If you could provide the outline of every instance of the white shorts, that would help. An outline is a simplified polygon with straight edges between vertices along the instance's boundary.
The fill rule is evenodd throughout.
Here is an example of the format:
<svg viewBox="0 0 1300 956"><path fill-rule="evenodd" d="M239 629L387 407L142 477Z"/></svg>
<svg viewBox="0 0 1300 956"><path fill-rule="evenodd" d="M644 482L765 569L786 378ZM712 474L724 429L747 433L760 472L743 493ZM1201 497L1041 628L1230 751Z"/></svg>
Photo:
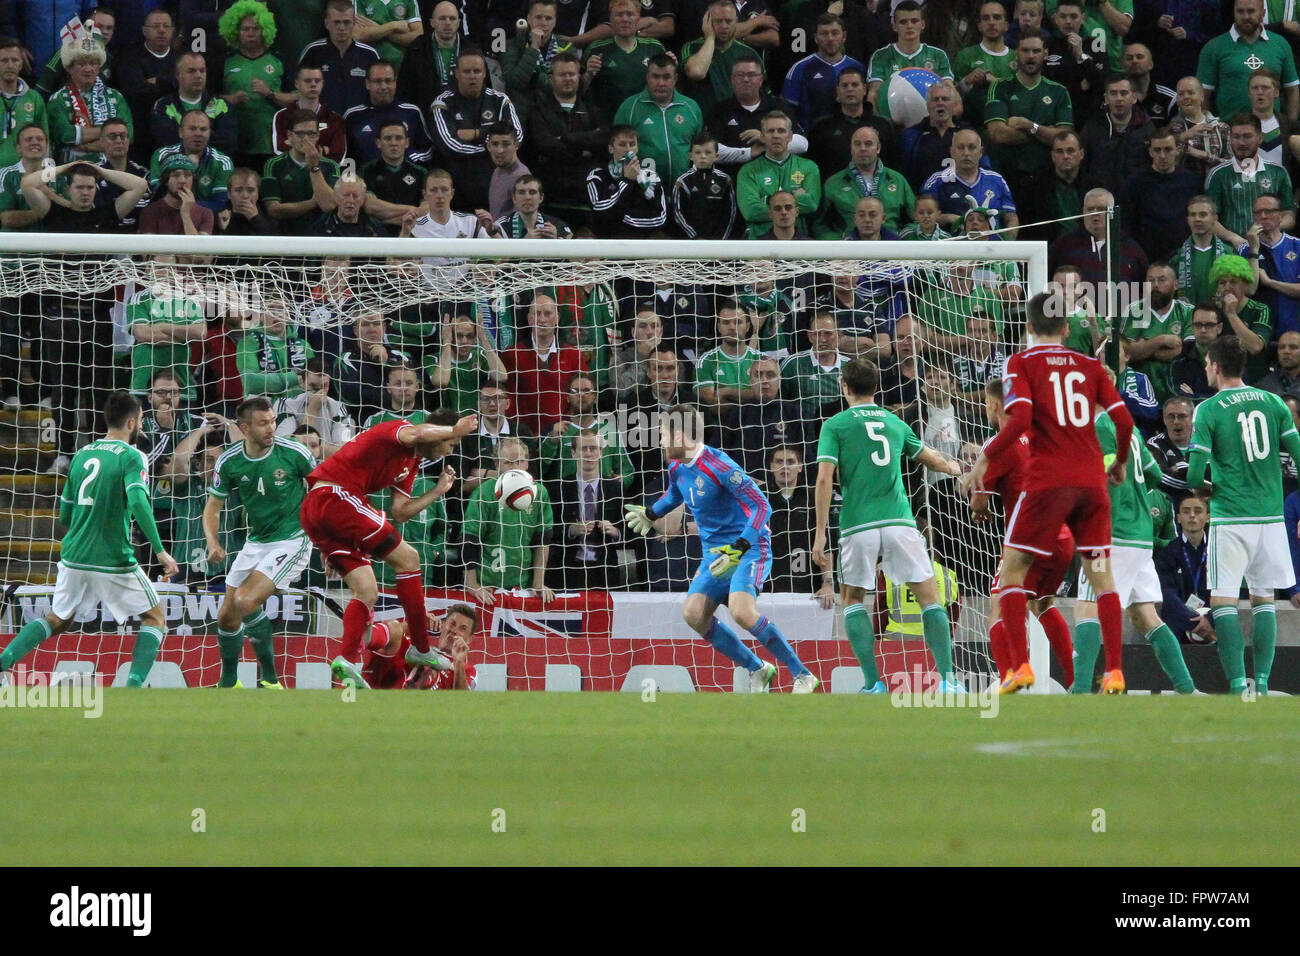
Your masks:
<svg viewBox="0 0 1300 956"><path fill-rule="evenodd" d="M1155 566L1151 550L1145 548L1113 545L1110 554L1112 576L1122 609L1143 603L1159 604L1163 599L1163 592ZM1078 601L1096 602L1096 596L1081 567L1078 582ZM1082 557L1084 562L1088 562L1088 557Z"/></svg>
<svg viewBox="0 0 1300 956"><path fill-rule="evenodd" d="M71 621L84 614L92 614L100 604L117 622L124 622L133 616L140 615L159 604L158 596L143 570L138 567L132 570L116 573L69 568L60 562L57 567L57 574L51 609L55 616L66 621Z"/></svg>
<svg viewBox="0 0 1300 956"><path fill-rule="evenodd" d="M305 535L295 538L263 543L247 542L239 551L226 576L227 588L238 588L254 570L272 581L278 589L288 587L302 574L310 562L312 547L310 539Z"/></svg>
<svg viewBox="0 0 1300 956"><path fill-rule="evenodd" d="M1211 524L1208 530L1207 581L1212 597L1237 598L1244 578L1252 596L1272 598L1275 590L1292 587L1295 582L1284 521L1266 523L1236 524Z"/></svg>
<svg viewBox="0 0 1300 956"><path fill-rule="evenodd" d="M840 540L840 571L843 584L873 592L876 587L876 567L878 558L886 576L894 583L912 584L933 578L935 574L924 540L915 528L904 526L887 526L881 528L858 531Z"/></svg>

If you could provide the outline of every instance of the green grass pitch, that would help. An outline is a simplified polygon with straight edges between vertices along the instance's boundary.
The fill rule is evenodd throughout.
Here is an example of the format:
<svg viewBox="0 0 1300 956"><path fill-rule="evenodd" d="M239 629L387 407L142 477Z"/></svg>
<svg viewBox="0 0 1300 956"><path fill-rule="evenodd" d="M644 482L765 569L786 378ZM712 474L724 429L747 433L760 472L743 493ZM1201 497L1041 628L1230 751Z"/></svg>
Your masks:
<svg viewBox="0 0 1300 956"><path fill-rule="evenodd" d="M1300 862L1300 714L1292 699L1020 698L1005 700L996 719L981 718L975 709L897 709L887 699L841 696L661 695L651 703L634 694L363 692L351 703L339 692L106 691L102 718L89 720L74 710L3 709L0 772L8 782L0 865L157 864L1095 864L1295 864ZM206 832L194 832L196 808L203 811Z"/></svg>

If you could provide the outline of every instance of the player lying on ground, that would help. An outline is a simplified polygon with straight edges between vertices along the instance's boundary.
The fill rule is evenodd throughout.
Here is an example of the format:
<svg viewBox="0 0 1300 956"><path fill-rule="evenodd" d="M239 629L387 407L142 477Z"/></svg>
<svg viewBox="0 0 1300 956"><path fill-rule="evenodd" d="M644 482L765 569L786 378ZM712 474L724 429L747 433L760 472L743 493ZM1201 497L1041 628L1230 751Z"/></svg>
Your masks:
<svg viewBox="0 0 1300 956"><path fill-rule="evenodd" d="M669 464L667 489L659 499L648 505L628 505L624 511L629 529L636 534L647 535L657 521L685 503L698 529L705 557L692 580L683 609L683 619L721 653L749 671L751 692L766 693L777 670L774 665L762 662L715 614L718 605L725 601L732 618L763 644L794 675L793 693L813 693L820 683L803 664L775 623L756 610L756 598L771 569L770 503L754 482L729 456L702 443L703 417L694 405L677 405L661 418L660 443Z"/></svg>
<svg viewBox="0 0 1300 956"><path fill-rule="evenodd" d="M1029 606L1041 625L1062 671L1066 688L1074 681L1073 658L1069 627L1059 609L1054 606L1054 598L1067 573L1075 551L1074 539L1067 525L1061 524L1050 555L1035 556L1022 586L1031 597ZM973 517L978 522L990 520L989 499L992 494L998 495L1003 504L1004 515L1009 515L1023 488L1028 461L1029 436L1021 435L1018 440L1004 447L1002 451L992 458L984 478L984 491L972 491L968 475L962 478L963 490L969 492ZM1000 610L1000 576L995 578L991 589L988 619L990 650L997 666L1000 681L1017 670L1020 663L1008 645ZM988 422L996 429L1001 429L1006 423L1002 380L994 378L987 382L985 388L985 411Z"/></svg>
<svg viewBox="0 0 1300 956"><path fill-rule="evenodd" d="M933 563L919 531L903 484L902 471L904 458L916 461L930 470L955 476L962 474L961 464L924 445L912 429L892 413L874 403L879 384L879 370L869 359L855 359L842 366L841 390L849 407L830 418L822 427L818 447L818 473L814 495L816 518L812 558L825 571L832 567L827 549L829 516L837 470L840 478L842 505L840 516L840 570L846 635L864 673L863 693L888 693L875 662L875 640L868 595L874 596L877 560L890 580L907 584L921 605L925 641L936 663L941 692L966 693L953 671L950 620L938 594Z"/></svg>
<svg viewBox="0 0 1300 956"><path fill-rule="evenodd" d="M1194 490L1204 487L1207 464L1212 468L1214 482L1208 546L1208 584L1218 652L1231 692L1239 693L1246 688L1243 636L1236 612L1243 578L1249 590L1254 625L1252 641L1256 691L1266 695L1276 642L1275 589L1289 589L1295 582L1286 538L1279 449L1283 447L1300 462L1300 439L1286 405L1280 397L1242 383L1247 353L1237 337L1228 335L1215 340L1208 349L1206 363L1208 384L1220 390L1195 408L1187 486Z"/></svg>
<svg viewBox="0 0 1300 956"><path fill-rule="evenodd" d="M301 526L329 564L340 574L354 595L343 614L343 647L331 666L336 679L365 687L362 675L362 640L371 623L378 590L370 560L384 560L395 572L395 592L405 612L411 643L405 659L410 665L427 665L439 670L451 667L451 661L429 645L424 592L419 555L384 515L369 504L366 496L386 488L392 491L391 515L400 523L419 513L447 492L456 478L453 468L446 466L438 483L416 499L410 496L421 457L434 460L447 456L461 438L478 428L476 414L457 419L455 413L441 408L430 415L430 423L415 425L402 418L382 423L356 436L307 475L309 489L301 508Z"/></svg>
<svg viewBox="0 0 1300 956"><path fill-rule="evenodd" d="M368 641L364 677L372 689L473 689L476 683L476 668L468 663L469 650L478 626L478 613L472 606L461 603L448 606L443 618L429 620L429 632L437 637L438 649L452 660L452 668L439 671L425 666L408 667L403 657L410 646L409 629L403 619L373 623Z"/></svg>
<svg viewBox="0 0 1300 956"><path fill-rule="evenodd" d="M1061 290L1036 294L1027 304L1028 330L1036 344L1008 358L1004 376L1004 401L1007 421L973 467L967 486L981 491L990 460L999 456L1025 432L1030 432L1029 463L1023 488L1008 518L1000 575L1000 607L1009 649L1018 665L1012 675L1003 679L1000 690L1009 694L1032 685L1035 679L1028 661L1026 620L1029 592L1023 584L1035 557L1051 556L1062 523L1069 527L1084 561L1083 568L1097 598L1105 655L1104 693L1123 693L1122 652L1122 610L1110 567L1110 518L1106 476L1114 483L1123 482L1134 420L1098 360L1062 346L1069 326ZM1109 469L1105 468L1093 423L1094 411L1099 408L1116 422L1118 456Z"/></svg>
<svg viewBox="0 0 1300 956"><path fill-rule="evenodd" d="M60 498L59 521L69 530L62 541L51 612L26 624L0 655L0 671L8 670L44 640L64 632L79 614L93 614L100 604L120 623L138 614L142 622L136 634L127 686L142 686L156 658L164 633L165 619L156 593L137 562L130 541L130 521L133 516L150 544L166 577L178 573L178 564L162 546L149 500L147 463L135 445L142 416L141 403L126 390L111 392L104 407L107 435L81 448L71 462Z"/></svg>
<svg viewBox="0 0 1300 956"><path fill-rule="evenodd" d="M1148 480L1157 488L1163 473L1139 435L1134 433L1130 439L1130 463L1124 482L1109 487L1113 573L1119 598L1135 627L1151 644L1155 657L1170 680L1175 691L1184 695L1196 691L1175 635L1158 615L1154 606L1164 598L1153 558L1154 523L1146 495ZM1075 680L1070 692L1084 695L1092 691L1096 659L1100 646L1097 608L1090 583L1081 572L1075 609ZM1105 463L1108 467L1116 455L1116 430L1109 416L1097 415L1095 428Z"/></svg>
<svg viewBox="0 0 1300 956"><path fill-rule="evenodd" d="M309 450L296 440L276 436L276 416L267 398L255 397L244 400L236 410L236 421L244 440L228 448L217 461L202 520L209 562L224 562L227 553L218 538L221 510L232 494L243 504L248 539L226 574L226 589L218 613L218 638L222 667L218 687L238 687L237 668L246 634L253 648L260 668L258 687L281 689L275 665L272 625L262 609L269 596L291 585L309 565L312 545L301 528L300 515L306 477L317 465Z"/></svg>

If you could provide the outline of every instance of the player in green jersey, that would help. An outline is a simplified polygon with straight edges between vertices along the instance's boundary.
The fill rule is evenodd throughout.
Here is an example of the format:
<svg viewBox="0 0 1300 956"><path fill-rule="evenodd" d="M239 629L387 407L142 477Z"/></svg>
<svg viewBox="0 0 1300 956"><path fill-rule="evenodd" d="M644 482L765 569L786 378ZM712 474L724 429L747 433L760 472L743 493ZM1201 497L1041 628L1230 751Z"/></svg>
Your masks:
<svg viewBox="0 0 1300 956"><path fill-rule="evenodd" d="M1121 485L1109 485L1112 533L1111 559L1117 592L1135 627L1149 642L1160 665L1179 694L1190 694L1196 691L1175 635L1156 613L1155 605L1163 600L1161 584L1153 561L1154 523L1146 492L1150 482L1158 487L1162 472L1137 431L1130 439L1130 459L1133 463ZM1075 607L1074 682L1070 692L1084 695L1092 691L1097 655L1101 646L1101 632L1093 589L1081 570ZM1105 467L1109 468L1116 458L1116 429L1108 414L1097 415L1093 424L1101 447Z"/></svg>
<svg viewBox="0 0 1300 956"><path fill-rule="evenodd" d="M300 526L299 513L305 490L304 480L317 462L300 442L276 435L276 417L268 399L259 396L242 401L235 413L243 441L228 448L218 460L203 513L203 528L210 563L221 563L227 554L218 537L221 511L232 493L243 503L249 538L226 574L227 588L218 612L218 639L222 664L219 687L238 687L237 668L245 634L252 645L261 670L258 687L281 689L274 662L273 627L262 609L268 597L292 584L309 565L313 546Z"/></svg>
<svg viewBox="0 0 1300 956"><path fill-rule="evenodd" d="M840 385L849 408L831 417L822 427L818 447L818 474L815 493L816 524L812 558L823 570L832 567L827 548L829 516L836 474L839 470L843 503L840 515L840 562L845 627L850 644L864 672L864 693L888 693L876 667L871 611L865 597L875 589L878 557L889 580L907 583L921 605L925 640L935 660L940 679L940 692L966 693L953 672L950 619L938 595L933 565L917 526L902 480L903 457L913 460L933 471L956 476L962 473L961 464L926 446L900 418L875 403L880 371L870 360L856 359L843 366Z"/></svg>
<svg viewBox="0 0 1300 956"><path fill-rule="evenodd" d="M1243 577L1249 588L1254 624L1252 637L1256 692L1266 694L1276 640L1275 588L1289 588L1295 583L1284 524L1280 446L1300 461L1300 439L1288 408L1279 396L1243 384L1242 377L1248 356L1237 336L1223 335L1209 346L1206 361L1207 381L1219 391L1195 409L1187 486L1194 491L1206 485L1206 465L1212 466L1213 491L1208 550L1208 581L1218 652L1232 693L1246 691L1244 641L1236 610Z"/></svg>
<svg viewBox="0 0 1300 956"><path fill-rule="evenodd" d="M51 609L45 617L29 621L0 655L0 671L8 670L44 640L64 632L75 618L101 604L119 622L138 614L141 619L132 654L127 687L142 686L154 662L163 637L165 621L157 594L138 564L130 542L130 521L133 516L151 544L165 576L178 574L178 565L162 545L148 499L148 468L144 456L134 445L143 413L139 401L126 390L111 392L104 407L107 429L105 437L82 448L74 455L60 498L59 520L69 531L63 539Z"/></svg>

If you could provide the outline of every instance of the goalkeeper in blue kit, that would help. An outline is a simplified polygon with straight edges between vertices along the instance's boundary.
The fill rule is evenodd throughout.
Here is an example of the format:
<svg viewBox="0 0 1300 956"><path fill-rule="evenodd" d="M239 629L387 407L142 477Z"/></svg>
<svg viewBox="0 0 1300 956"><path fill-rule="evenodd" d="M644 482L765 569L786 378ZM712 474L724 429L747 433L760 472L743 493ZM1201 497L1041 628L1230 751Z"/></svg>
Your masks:
<svg viewBox="0 0 1300 956"><path fill-rule="evenodd" d="M696 523L706 557L692 580L683 610L684 620L717 650L750 672L750 692L767 693L777 667L760 660L727 626L714 616L717 606L725 602L733 619L765 646L794 675L793 693L813 693L820 683L802 663L775 623L757 611L756 598L772 567L772 539L768 522L772 506L751 478L727 455L702 443L703 419L697 407L681 404L669 410L661 421L660 444L669 463L667 489L659 499L648 505L631 505L626 508L626 524L634 533L646 535L656 521L685 503Z"/></svg>

